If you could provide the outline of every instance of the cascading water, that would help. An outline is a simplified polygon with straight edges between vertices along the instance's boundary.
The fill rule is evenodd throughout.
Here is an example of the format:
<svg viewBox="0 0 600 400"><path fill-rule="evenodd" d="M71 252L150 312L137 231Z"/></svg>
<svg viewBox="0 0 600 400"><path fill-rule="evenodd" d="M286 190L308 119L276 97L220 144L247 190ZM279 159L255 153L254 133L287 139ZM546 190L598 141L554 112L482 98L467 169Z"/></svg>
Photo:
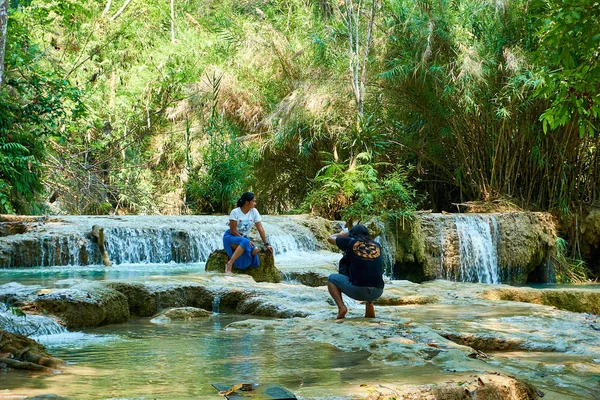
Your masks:
<svg viewBox="0 0 600 400"><path fill-rule="evenodd" d="M227 217L200 216L180 217L137 217L99 217L95 218L75 217L63 217L65 222L59 231L50 229L43 233L31 233L31 241L15 243L15 248L8 259L0 260L0 266L9 268L38 266L87 265L102 264L102 256L91 234L91 224L97 224L104 229L105 248L113 265L130 264L167 263L192 263L205 262L212 252L222 247L222 236L227 226ZM288 218L265 217L263 225L276 254L311 252L317 250L318 246L316 239L309 229Z"/></svg>
<svg viewBox="0 0 600 400"><path fill-rule="evenodd" d="M68 332L66 328L51 318L43 316L30 314L26 315L14 311L12 310L17 310L0 303L0 327L5 330L18 334L29 336L54 335Z"/></svg>
<svg viewBox="0 0 600 400"><path fill-rule="evenodd" d="M457 215L455 221L459 243L460 267L457 276L452 277L458 281L497 284L501 283L499 273L497 251L498 225L494 216L472 215L467 216Z"/></svg>

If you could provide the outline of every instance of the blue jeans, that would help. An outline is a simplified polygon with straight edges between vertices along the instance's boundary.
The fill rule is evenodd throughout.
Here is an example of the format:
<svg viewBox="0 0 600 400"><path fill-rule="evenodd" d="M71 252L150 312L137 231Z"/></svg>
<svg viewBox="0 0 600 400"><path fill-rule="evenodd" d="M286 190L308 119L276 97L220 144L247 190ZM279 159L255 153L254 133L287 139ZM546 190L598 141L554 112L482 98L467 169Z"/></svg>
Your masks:
<svg viewBox="0 0 600 400"><path fill-rule="evenodd" d="M234 261L234 265L239 269L247 269L249 266L256 267L260 265L258 254L252 255L252 250L257 247L252 245L247 237L235 236L231 234L229 229L224 232L223 241L224 249L230 259L234 251L231 245L234 244L242 247L244 251L239 258Z"/></svg>
<svg viewBox="0 0 600 400"><path fill-rule="evenodd" d="M327 280L334 285L349 297L355 300L371 302L378 299L383 293L383 288L370 287L356 286L351 283L348 276L341 274L331 274Z"/></svg>

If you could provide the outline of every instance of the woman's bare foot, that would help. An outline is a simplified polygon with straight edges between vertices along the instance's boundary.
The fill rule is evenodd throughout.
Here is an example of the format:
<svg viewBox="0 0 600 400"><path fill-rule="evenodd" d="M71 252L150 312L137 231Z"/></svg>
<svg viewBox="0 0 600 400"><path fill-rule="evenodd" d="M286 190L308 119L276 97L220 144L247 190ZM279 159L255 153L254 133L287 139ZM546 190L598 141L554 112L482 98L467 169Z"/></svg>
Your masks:
<svg viewBox="0 0 600 400"><path fill-rule="evenodd" d="M348 310L346 306L340 306L342 307L338 307L338 314L336 317L336 319L344 319L346 314Z"/></svg>
<svg viewBox="0 0 600 400"><path fill-rule="evenodd" d="M375 318L375 315L374 306L373 302L368 302L366 303L365 314L365 318Z"/></svg>
<svg viewBox="0 0 600 400"><path fill-rule="evenodd" d="M230 261L226 263L225 268L225 273L228 274L232 274L232 269L233 263Z"/></svg>
<svg viewBox="0 0 600 400"><path fill-rule="evenodd" d="M256 255L259 251L258 247L256 247L252 250L251 254L252 256Z"/></svg>

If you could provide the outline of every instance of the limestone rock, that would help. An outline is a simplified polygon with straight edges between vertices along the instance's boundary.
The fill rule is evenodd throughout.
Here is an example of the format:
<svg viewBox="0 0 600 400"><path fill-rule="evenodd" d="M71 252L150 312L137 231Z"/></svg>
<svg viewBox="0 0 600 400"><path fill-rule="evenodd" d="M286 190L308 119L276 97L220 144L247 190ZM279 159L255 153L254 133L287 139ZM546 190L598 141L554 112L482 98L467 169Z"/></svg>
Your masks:
<svg viewBox="0 0 600 400"><path fill-rule="evenodd" d="M76 328L96 326L125 322L129 319L130 315L127 299L123 294L97 283L86 283L76 285L68 289L59 289L46 293L40 294L34 302L36 310L58 316L69 329Z"/></svg>
<svg viewBox="0 0 600 400"><path fill-rule="evenodd" d="M327 284L329 275L335 271L319 270L311 270L307 271L297 270L293 270L286 273L289 279L298 281L304 285L312 287L326 286Z"/></svg>
<svg viewBox="0 0 600 400"><path fill-rule="evenodd" d="M199 308L193 307L180 307L178 308L172 308L165 311L156 317L152 319L152 322L158 322L163 323L173 321L188 321L198 319L202 319L210 317L212 314L212 312Z"/></svg>
<svg viewBox="0 0 600 400"><path fill-rule="evenodd" d="M596 276L600 276L600 208L592 211L583 219L581 226L581 242L582 250L589 266L596 275Z"/></svg>
<svg viewBox="0 0 600 400"><path fill-rule="evenodd" d="M273 299L258 296L256 297L252 297L240 302L236 308L236 312L243 314L250 314L268 317L281 318L306 317L311 314L309 312L287 307Z"/></svg>
<svg viewBox="0 0 600 400"><path fill-rule="evenodd" d="M479 333L471 334L455 332L445 332L439 333L447 339L461 345L470 347L478 351L484 352L501 351L529 350L529 348L524 340L516 338L504 338L486 333Z"/></svg>
<svg viewBox="0 0 600 400"><path fill-rule="evenodd" d="M319 248L334 251L338 251L338 247L328 243L327 238L333 234L340 232L343 224L337 221L332 221L316 216L300 216L297 220L298 223L308 228L315 237Z"/></svg>
<svg viewBox="0 0 600 400"><path fill-rule="evenodd" d="M374 301L376 305L389 306L419 305L429 304L438 302L438 298L434 296L429 295L425 295L399 296L386 294L385 290L384 293L378 300Z"/></svg>
<svg viewBox="0 0 600 400"><path fill-rule="evenodd" d="M503 287L503 288L488 290L483 293L482 297L489 300L503 300L514 301L553 306L560 309L574 312L600 314L600 292L592 290L578 289L547 289L515 288Z"/></svg>
<svg viewBox="0 0 600 400"><path fill-rule="evenodd" d="M42 286L34 285L29 286L20 284L16 282L10 282L0 286L0 302L9 303L15 306L21 306L35 299L36 295L40 290Z"/></svg>
<svg viewBox="0 0 600 400"><path fill-rule="evenodd" d="M126 296L129 304L131 314L141 316L152 316L164 309L182 307L196 307L206 309L210 309L215 295L212 290L208 289L204 286L193 282L176 284L159 282L109 282L106 286L121 293Z"/></svg>
<svg viewBox="0 0 600 400"><path fill-rule="evenodd" d="M245 269L239 269L234 266L232 270L233 274L245 274L249 275L257 282L268 282L277 283L282 280L283 274L275 267L273 253L265 250L259 252L260 265L257 268L249 267ZM205 270L209 272L225 272L225 265L228 261L228 257L225 250L217 250L210 254L206 263Z"/></svg>
<svg viewBox="0 0 600 400"><path fill-rule="evenodd" d="M390 249L394 265L393 275L397 278L419 282L435 279L453 279L461 275L460 239L458 234L456 219L463 214L438 214L421 212L411 219L388 221L386 228L386 242ZM501 283L524 284L535 270L541 267L554 246L557 235L556 223L551 215L547 213L521 212L509 212L480 215L476 215L472 217L489 219L490 229L496 240L496 251Z"/></svg>
<svg viewBox="0 0 600 400"><path fill-rule="evenodd" d="M159 311L156 296L152 294L146 285L142 283L131 282L109 282L105 286L123 294L127 299L129 310L131 315L146 317L154 315Z"/></svg>
<svg viewBox="0 0 600 400"><path fill-rule="evenodd" d="M391 399L416 400L431 399L466 400L475 399L482 400L486 399L505 400L537 400L545 395L529 383L507 375L484 373L470 376L469 379L459 381L453 380L435 384L423 385L379 385L379 387L367 388L371 393L368 399Z"/></svg>

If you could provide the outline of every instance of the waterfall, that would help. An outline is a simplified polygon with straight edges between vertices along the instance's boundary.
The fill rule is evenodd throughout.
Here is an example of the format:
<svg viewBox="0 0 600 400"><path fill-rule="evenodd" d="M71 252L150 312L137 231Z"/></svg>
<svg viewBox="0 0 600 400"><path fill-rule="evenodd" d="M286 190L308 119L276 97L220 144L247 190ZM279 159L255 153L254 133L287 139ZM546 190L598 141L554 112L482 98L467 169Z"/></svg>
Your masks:
<svg viewBox="0 0 600 400"><path fill-rule="evenodd" d="M454 278L458 281L497 284L501 283L499 273L497 252L498 226L495 216L473 215L467 216L457 215L455 221L459 243L459 249L460 265L458 273Z"/></svg>
<svg viewBox="0 0 600 400"><path fill-rule="evenodd" d="M213 231L185 231L173 229L149 229L127 228L111 228L104 231L106 248L111 260L114 264L131 263L168 263L172 262L179 263L206 261L210 253L222 246L221 235Z"/></svg>
<svg viewBox="0 0 600 400"><path fill-rule="evenodd" d="M8 258L0 259L0 267L11 268L40 266L45 267L71 265L75 266L88 265L102 265L102 257L97 245L91 235L92 225L98 225L104 229L104 237L106 250L113 265L128 264L145 264L192 263L205 262L213 251L222 248L222 236L228 225L228 216L190 216L186 217L137 216L133 217L61 217L64 221L60 227L49 229L45 232L29 233L30 239L20 242L16 241ZM276 255L316 251L319 246L315 237L309 229L290 217L266 216L263 220L263 225ZM255 229L250 238L260 245L261 241Z"/></svg>

